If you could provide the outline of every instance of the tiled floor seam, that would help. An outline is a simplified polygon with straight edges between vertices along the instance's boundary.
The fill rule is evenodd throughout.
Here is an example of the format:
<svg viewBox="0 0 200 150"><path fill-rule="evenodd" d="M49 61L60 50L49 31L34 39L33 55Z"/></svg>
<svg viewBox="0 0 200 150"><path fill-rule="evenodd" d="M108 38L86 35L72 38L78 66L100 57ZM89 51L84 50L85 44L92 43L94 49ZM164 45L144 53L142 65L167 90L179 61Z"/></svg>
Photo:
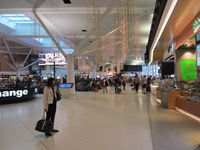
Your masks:
<svg viewBox="0 0 200 150"><path fill-rule="evenodd" d="M149 128L151 139L152 145L152 149L155 150L155 147L153 141L153 137L151 127L152 126L150 114L149 109L147 103L147 101L145 101L146 108L145 112L146 110L147 118L149 123L147 124L149 124ZM153 96L154 99L156 97L151 93L149 93L149 96Z"/></svg>
<svg viewBox="0 0 200 150"><path fill-rule="evenodd" d="M36 140L40 142L40 143L46 150L50 150L43 142L36 137L34 133L34 129L30 129L18 116L14 116L18 119L15 120L18 120L27 130L28 131L34 136Z"/></svg>

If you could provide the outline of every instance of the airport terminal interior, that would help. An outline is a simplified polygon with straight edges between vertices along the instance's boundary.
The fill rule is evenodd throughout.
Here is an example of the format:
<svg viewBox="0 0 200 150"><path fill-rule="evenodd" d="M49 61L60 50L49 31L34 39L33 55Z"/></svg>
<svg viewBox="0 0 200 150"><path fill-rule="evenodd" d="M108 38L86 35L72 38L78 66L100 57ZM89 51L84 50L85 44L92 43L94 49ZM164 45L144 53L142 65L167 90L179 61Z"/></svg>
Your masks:
<svg viewBox="0 0 200 150"><path fill-rule="evenodd" d="M0 150L200 150L200 0L14 0L0 0L0 137Z"/></svg>

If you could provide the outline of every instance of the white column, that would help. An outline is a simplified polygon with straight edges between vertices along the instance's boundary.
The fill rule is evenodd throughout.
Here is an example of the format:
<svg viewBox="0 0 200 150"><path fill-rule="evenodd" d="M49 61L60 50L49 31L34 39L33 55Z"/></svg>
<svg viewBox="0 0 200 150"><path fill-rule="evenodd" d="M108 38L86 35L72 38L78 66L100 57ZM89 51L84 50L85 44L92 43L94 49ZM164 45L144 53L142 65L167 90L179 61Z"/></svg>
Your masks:
<svg viewBox="0 0 200 150"><path fill-rule="evenodd" d="M93 71L93 79L96 79L97 74L96 73L96 68L94 68Z"/></svg>
<svg viewBox="0 0 200 150"><path fill-rule="evenodd" d="M124 63L121 62L120 65L120 70L124 69L123 68Z"/></svg>
<svg viewBox="0 0 200 150"><path fill-rule="evenodd" d="M20 70L21 69L17 68L17 75L18 79L20 79L21 81L20 74L21 76Z"/></svg>
<svg viewBox="0 0 200 150"><path fill-rule="evenodd" d="M74 69L74 57L70 54L68 55L67 56L67 82L70 83L74 83L74 85L72 89L71 90L71 94L74 94L75 92L75 84Z"/></svg>
<svg viewBox="0 0 200 150"><path fill-rule="evenodd" d="M117 65L117 73L120 73L120 62L118 60Z"/></svg>
<svg viewBox="0 0 200 150"><path fill-rule="evenodd" d="M112 74L113 75L114 75L114 71L113 64L111 64L110 67L110 71Z"/></svg>

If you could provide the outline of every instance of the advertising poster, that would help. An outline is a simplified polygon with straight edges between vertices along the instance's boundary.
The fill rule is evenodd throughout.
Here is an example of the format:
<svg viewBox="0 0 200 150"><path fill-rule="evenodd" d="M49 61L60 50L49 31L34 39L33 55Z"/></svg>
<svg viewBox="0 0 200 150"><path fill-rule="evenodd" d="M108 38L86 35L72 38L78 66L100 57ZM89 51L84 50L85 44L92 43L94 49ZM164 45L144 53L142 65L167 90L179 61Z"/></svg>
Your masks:
<svg viewBox="0 0 200 150"><path fill-rule="evenodd" d="M183 81L189 81L196 80L197 76L196 65L196 60L188 59L184 59L186 60L181 60L179 64L180 66L181 76Z"/></svg>

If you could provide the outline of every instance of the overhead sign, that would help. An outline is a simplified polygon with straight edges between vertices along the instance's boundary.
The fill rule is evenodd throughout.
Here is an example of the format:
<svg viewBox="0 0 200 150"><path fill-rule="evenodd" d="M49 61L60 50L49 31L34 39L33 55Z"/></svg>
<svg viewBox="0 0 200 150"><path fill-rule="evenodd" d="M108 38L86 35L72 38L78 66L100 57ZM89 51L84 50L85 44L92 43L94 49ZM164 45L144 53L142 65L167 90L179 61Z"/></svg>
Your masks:
<svg viewBox="0 0 200 150"><path fill-rule="evenodd" d="M59 52L55 53L56 54L52 53L42 53L39 55L41 62L40 60L39 65L54 65L54 61L55 61L55 65L65 65L67 64L66 61L65 57Z"/></svg>
<svg viewBox="0 0 200 150"><path fill-rule="evenodd" d="M194 21L193 25L193 29L194 33L198 32L200 29L200 17L199 17Z"/></svg>

